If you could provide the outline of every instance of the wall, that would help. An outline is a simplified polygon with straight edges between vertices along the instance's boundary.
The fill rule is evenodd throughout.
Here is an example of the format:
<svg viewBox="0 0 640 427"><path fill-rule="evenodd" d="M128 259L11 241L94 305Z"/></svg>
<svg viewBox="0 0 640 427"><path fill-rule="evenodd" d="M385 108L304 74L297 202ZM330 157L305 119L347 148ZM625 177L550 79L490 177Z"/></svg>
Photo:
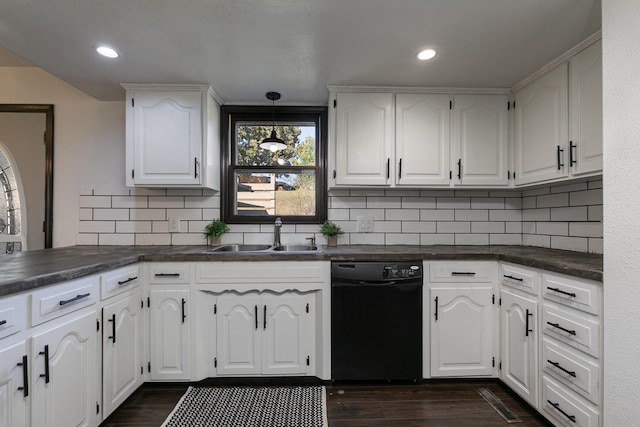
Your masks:
<svg viewBox="0 0 640 427"><path fill-rule="evenodd" d="M640 78L640 45L637 41L640 37L640 2L625 0L603 0L603 91L604 113L603 122L604 144L604 247L606 254L604 258L604 388L604 426L629 426L638 425L640 418L640 406L637 401L640 394L640 333L638 324L640 320L640 201Z"/></svg>
<svg viewBox="0 0 640 427"><path fill-rule="evenodd" d="M330 219L340 225L345 233L339 237L339 244L403 244L424 245L443 244L456 245L521 244L579 251L602 253L602 180L595 178L581 183L548 185L522 192L517 190L387 190L343 189L330 191L328 203ZM202 228L212 219L220 217L220 197L213 192L197 190L108 189L83 188L80 197L80 224L77 244L106 245L175 245L182 244L205 245ZM273 238L273 225L232 225L231 231L223 235L222 243L269 244ZM325 243L317 225L291 225L284 222L281 241L285 244L304 243L314 232L319 242ZM370 233L357 233L357 216L370 216L374 218L374 231ZM170 233L168 219L172 216L180 218L180 233Z"/></svg>

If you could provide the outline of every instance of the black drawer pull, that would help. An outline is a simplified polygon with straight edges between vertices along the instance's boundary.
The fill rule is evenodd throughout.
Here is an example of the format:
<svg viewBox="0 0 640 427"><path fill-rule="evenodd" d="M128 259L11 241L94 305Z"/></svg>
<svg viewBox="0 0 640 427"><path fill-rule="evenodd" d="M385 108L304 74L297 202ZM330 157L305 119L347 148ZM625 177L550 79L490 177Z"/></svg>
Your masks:
<svg viewBox="0 0 640 427"><path fill-rule="evenodd" d="M183 297L181 300L182 319L182 323L185 323L186 315L185 309L186 301Z"/></svg>
<svg viewBox="0 0 640 427"><path fill-rule="evenodd" d="M558 323L554 323L547 321L547 324L570 334L575 336L576 335L576 331L574 330L569 330L565 328L560 326Z"/></svg>
<svg viewBox="0 0 640 427"><path fill-rule="evenodd" d="M112 322L112 336L109 336L108 339L112 339L114 344L116 343L116 315L114 314L113 313L111 319L108 319L109 322Z"/></svg>
<svg viewBox="0 0 640 427"><path fill-rule="evenodd" d="M255 329L258 330L258 326L259 322L258 317L258 307L256 304L254 307L255 325Z"/></svg>
<svg viewBox="0 0 640 427"><path fill-rule="evenodd" d="M438 297L436 296L434 300L435 304L435 308L434 313L435 321L439 320L438 319Z"/></svg>
<svg viewBox="0 0 640 427"><path fill-rule="evenodd" d="M474 272L452 272L451 275L454 276L475 276L476 273Z"/></svg>
<svg viewBox="0 0 640 427"><path fill-rule="evenodd" d="M558 411L563 415L570 420L575 423L576 422L576 418L574 415L570 415L561 409L559 403L553 403L552 401L548 400L546 401L550 404Z"/></svg>
<svg viewBox="0 0 640 427"><path fill-rule="evenodd" d="M49 358L49 349L48 345L44 345L44 351L40 352L39 353L39 354L44 356L44 364L45 372L44 374L40 374L40 377L45 378L45 384L48 384L50 379Z"/></svg>
<svg viewBox="0 0 640 427"><path fill-rule="evenodd" d="M570 371L562 367L559 362L555 362L550 360L547 360L548 363L561 370L571 376L575 378L577 378L575 371Z"/></svg>
<svg viewBox="0 0 640 427"><path fill-rule="evenodd" d="M137 279L139 277L135 276L137 277L131 277L123 281L118 281L118 285L122 286L123 285L133 281Z"/></svg>
<svg viewBox="0 0 640 427"><path fill-rule="evenodd" d="M576 298L576 295L577 294L564 291L558 288L551 287L547 287L547 289L556 292L572 297Z"/></svg>
<svg viewBox="0 0 640 427"><path fill-rule="evenodd" d="M525 332L525 336L528 337L530 332L533 332L533 330L529 329L529 318L534 315L528 310L530 309L526 309L526 319Z"/></svg>
<svg viewBox="0 0 640 427"><path fill-rule="evenodd" d="M514 280L521 282L524 280L524 279L516 277L509 275L504 275L503 277Z"/></svg>
<svg viewBox="0 0 640 427"><path fill-rule="evenodd" d="M28 398L29 394L29 390L28 369L28 359L26 355L23 355L22 360L22 362L17 363L17 367L18 366L22 367L23 371L23 386L16 388L20 391L23 391L23 396Z"/></svg>
<svg viewBox="0 0 640 427"><path fill-rule="evenodd" d="M68 300L63 300L59 301L59 305L62 306L79 300L87 297L90 296L90 293L85 293L87 294L79 294L75 297Z"/></svg>
<svg viewBox="0 0 640 427"><path fill-rule="evenodd" d="M263 329L266 330L267 324L267 307L268 306L264 305L263 314Z"/></svg>
<svg viewBox="0 0 640 427"><path fill-rule="evenodd" d="M155 277L180 277L180 274L178 273L157 273L156 272Z"/></svg>
<svg viewBox="0 0 640 427"><path fill-rule="evenodd" d="M0 320L0 326L5 325L7 322L7 320Z"/></svg>

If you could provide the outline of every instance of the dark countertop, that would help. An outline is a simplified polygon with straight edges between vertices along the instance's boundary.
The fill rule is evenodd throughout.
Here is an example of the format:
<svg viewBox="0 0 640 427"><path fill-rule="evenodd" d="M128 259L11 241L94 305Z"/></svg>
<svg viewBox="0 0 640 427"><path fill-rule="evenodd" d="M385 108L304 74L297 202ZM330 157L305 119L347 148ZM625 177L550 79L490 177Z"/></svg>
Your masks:
<svg viewBox="0 0 640 427"><path fill-rule="evenodd" d="M322 251L311 253L276 253L272 252L234 253L207 253L204 246L78 246L16 253L8 255L0 255L0 297L71 279L102 272L141 261L176 262L209 261L267 261L290 260L370 260L396 261L417 259L430 260L491 260L511 262L525 266L571 275L580 278L603 281L603 255L521 246L455 246L441 245L427 246L397 245L393 246L373 245L344 246L322 247Z"/></svg>

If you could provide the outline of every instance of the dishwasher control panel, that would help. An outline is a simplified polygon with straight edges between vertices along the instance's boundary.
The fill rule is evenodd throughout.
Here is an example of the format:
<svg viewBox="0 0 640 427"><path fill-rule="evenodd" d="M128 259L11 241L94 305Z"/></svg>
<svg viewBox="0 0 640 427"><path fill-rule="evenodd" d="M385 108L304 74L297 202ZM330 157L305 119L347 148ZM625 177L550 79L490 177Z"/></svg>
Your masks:
<svg viewBox="0 0 640 427"><path fill-rule="evenodd" d="M422 269L420 264L406 264L388 264L384 266L382 279L385 280L409 279L422 278Z"/></svg>

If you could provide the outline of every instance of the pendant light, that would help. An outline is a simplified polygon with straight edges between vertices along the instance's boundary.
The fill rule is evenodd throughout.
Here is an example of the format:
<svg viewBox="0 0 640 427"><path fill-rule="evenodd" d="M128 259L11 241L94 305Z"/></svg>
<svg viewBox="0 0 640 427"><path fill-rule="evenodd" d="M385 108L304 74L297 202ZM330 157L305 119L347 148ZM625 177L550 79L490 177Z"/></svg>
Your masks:
<svg viewBox="0 0 640 427"><path fill-rule="evenodd" d="M259 146L264 149L270 150L272 152L276 152L285 149L286 145L282 139L278 138L275 129L275 100L280 99L281 95L277 92L266 92L266 98L272 101L272 130L270 136L262 141Z"/></svg>

